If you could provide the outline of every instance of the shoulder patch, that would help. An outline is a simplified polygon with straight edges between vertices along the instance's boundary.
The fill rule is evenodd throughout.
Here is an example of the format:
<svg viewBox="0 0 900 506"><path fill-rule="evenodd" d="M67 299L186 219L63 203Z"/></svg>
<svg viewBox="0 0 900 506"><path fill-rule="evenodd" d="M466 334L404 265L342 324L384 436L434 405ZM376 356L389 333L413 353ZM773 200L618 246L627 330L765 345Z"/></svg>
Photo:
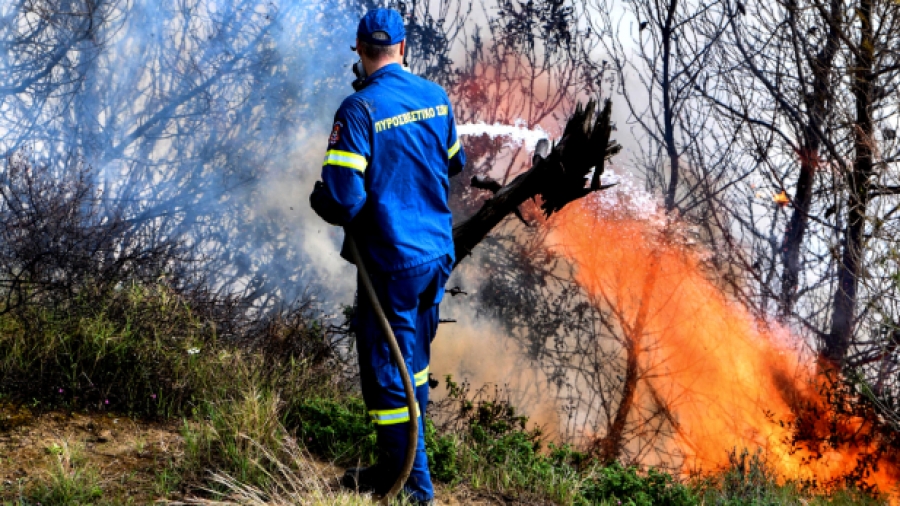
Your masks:
<svg viewBox="0 0 900 506"><path fill-rule="evenodd" d="M329 138L329 145L333 145L337 144L340 139L340 131L343 126L341 122L339 120L334 124L332 132Z"/></svg>

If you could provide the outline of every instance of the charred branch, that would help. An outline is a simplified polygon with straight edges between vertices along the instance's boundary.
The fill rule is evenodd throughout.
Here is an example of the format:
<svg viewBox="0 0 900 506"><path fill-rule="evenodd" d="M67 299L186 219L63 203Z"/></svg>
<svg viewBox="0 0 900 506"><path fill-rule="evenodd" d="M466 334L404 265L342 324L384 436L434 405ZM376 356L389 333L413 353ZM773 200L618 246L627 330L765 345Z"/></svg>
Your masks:
<svg viewBox="0 0 900 506"><path fill-rule="evenodd" d="M7 158L4 168L0 168L0 296L0 314L37 302L60 306L86 293L106 294L130 282L154 283L164 277L177 284L179 266L186 266L191 259L174 241L158 239L164 232L147 225L134 225L118 208L106 213L101 204L100 192L95 186L91 169L84 166L71 167L67 173L55 174L45 166L33 166L22 156Z"/></svg>
<svg viewBox="0 0 900 506"><path fill-rule="evenodd" d="M869 197L875 197L896 195L900 195L900 186L894 185L888 186L875 186L869 189Z"/></svg>
<svg viewBox="0 0 900 506"><path fill-rule="evenodd" d="M470 185L471 187L490 191L494 194L498 193L502 187L501 183L488 176L477 175L472 177Z"/></svg>
<svg viewBox="0 0 900 506"><path fill-rule="evenodd" d="M533 166L502 188L496 188L500 184L488 178L473 178L472 186L493 191L495 195L485 202L475 215L454 227L453 232L457 265L508 215L518 213L518 207L527 200L541 197L541 208L547 218L572 202L611 185L601 185L600 179L607 160L622 149L615 141L611 141L611 102L606 100L600 114L595 114L596 101L591 100L584 109L579 105L567 124L562 137L546 157L535 154ZM588 183L588 177L593 168L593 176Z"/></svg>
<svg viewBox="0 0 900 506"><path fill-rule="evenodd" d="M650 261L651 268L644 280L641 292L641 303L636 316L633 322L628 322L623 317L621 321L624 332L624 342L626 354L625 375L623 379L622 394L616 412L607 428L605 436L595 442L595 450L602 462L609 464L615 461L621 454L626 441L626 431L627 423L632 414L637 399L640 374L641 355L645 348L644 340L650 309L650 303L658 278L660 265L658 258L654 256Z"/></svg>

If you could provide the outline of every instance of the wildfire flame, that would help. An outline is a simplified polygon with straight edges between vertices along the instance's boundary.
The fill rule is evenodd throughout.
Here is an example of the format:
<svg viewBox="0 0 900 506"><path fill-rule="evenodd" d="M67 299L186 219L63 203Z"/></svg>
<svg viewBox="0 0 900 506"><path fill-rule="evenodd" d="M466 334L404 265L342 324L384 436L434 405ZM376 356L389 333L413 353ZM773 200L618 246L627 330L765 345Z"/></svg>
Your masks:
<svg viewBox="0 0 900 506"><path fill-rule="evenodd" d="M784 207L790 204L790 200L785 191L783 189L781 192L773 196L773 201L780 206Z"/></svg>
<svg viewBox="0 0 900 506"><path fill-rule="evenodd" d="M717 285L703 266L703 250L687 244L670 221L656 213L651 195L624 190L622 185L596 194L571 204L544 224L550 228L549 247L570 260L577 268L577 281L603 310L611 311L627 335L624 344L638 355L637 403L648 404L662 400L676 434L671 443L684 459L680 464L685 474L728 467L730 450L763 449L768 465L784 479L835 483L855 470L859 460L877 453L865 433L864 420L844 418L837 430L858 436L845 438L851 443L797 445L793 428L804 405L828 406L820 394L823 384L813 357L787 329L757 319ZM890 461L881 459L871 472L860 480L885 492L899 492L900 467L895 457ZM495 125L466 125L460 133L508 136L518 142L539 137L519 126ZM790 206L790 197L784 191L770 196L777 206ZM826 434L825 420L812 421L812 433ZM509 104L511 93L499 98L500 103ZM900 506L900 496L894 495L891 503Z"/></svg>
<svg viewBox="0 0 900 506"><path fill-rule="evenodd" d="M820 402L816 381L820 381L813 358L785 328L759 321L715 284L702 265L703 252L685 242L665 219L647 219L604 204L596 197L569 206L549 222L551 248L577 265L577 281L603 309L609 310L621 324L628 348L639 355L638 402L651 403L651 394L666 401L676 435L673 443L684 457L682 472L709 471L728 466L728 451L761 448L773 470L786 479L834 482L851 472L859 460L875 450L860 437L855 444L821 445L815 448L792 445L790 422L794 421L798 405ZM900 470L895 463L883 461L862 481L883 491L891 491L900 481ZM848 419L843 423L847 431L860 430L861 420Z"/></svg>

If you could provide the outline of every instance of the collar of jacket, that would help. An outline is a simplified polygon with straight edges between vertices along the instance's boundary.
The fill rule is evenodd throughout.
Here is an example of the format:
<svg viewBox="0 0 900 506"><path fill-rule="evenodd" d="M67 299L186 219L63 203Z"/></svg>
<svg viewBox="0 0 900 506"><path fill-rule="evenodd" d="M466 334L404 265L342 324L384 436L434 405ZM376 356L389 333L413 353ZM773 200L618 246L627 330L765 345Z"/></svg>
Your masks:
<svg viewBox="0 0 900 506"><path fill-rule="evenodd" d="M368 86L378 79L380 76L404 71L403 67L398 63L392 63L378 69L374 73L367 77L364 83L364 87Z"/></svg>

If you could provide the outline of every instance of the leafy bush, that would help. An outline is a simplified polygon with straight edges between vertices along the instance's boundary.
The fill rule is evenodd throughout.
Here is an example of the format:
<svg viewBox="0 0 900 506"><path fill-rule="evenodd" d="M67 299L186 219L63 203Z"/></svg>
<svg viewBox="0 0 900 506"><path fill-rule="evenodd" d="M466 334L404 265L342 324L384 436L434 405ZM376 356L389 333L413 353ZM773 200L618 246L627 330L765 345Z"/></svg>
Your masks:
<svg viewBox="0 0 900 506"><path fill-rule="evenodd" d="M542 435L540 430L527 428L528 419L518 413L500 389L483 388L473 393L467 383L457 384L448 376L445 383L449 394L430 411L439 422L426 427L426 445L434 479L452 484L463 483L474 488L503 494L525 500L530 497L570 504L579 502L578 489L583 478L580 467L587 457L568 446L557 447L551 444L547 453L542 451Z"/></svg>
<svg viewBox="0 0 900 506"><path fill-rule="evenodd" d="M425 432L426 452L432 477L438 481L451 484L459 481L461 471L458 459L459 447L459 439L453 434L439 435L432 420L428 417L425 421Z"/></svg>
<svg viewBox="0 0 900 506"><path fill-rule="evenodd" d="M599 470L598 476L585 484L582 490L583 496L587 502L592 504L606 501L629 506L680 506L698 503L688 487L675 481L671 475L660 472L652 468L644 475L640 474L635 467L624 467L617 462L609 466Z"/></svg>
<svg viewBox="0 0 900 506"><path fill-rule="evenodd" d="M352 464L369 465L375 462L376 452L376 443L375 428L369 418L363 401L356 397L348 397L341 402L336 399L317 398L301 399L287 411L287 423L288 427L296 427L298 438L309 451L333 461L344 464Z"/></svg>

